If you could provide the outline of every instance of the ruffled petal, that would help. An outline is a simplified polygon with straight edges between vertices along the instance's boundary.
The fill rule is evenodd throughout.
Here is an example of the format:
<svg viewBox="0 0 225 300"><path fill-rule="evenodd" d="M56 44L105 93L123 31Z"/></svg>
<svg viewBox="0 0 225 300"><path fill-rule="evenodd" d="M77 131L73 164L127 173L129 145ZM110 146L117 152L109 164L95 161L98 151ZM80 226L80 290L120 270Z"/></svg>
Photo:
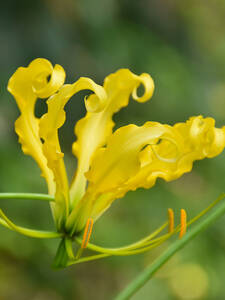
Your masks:
<svg viewBox="0 0 225 300"><path fill-rule="evenodd" d="M200 160L207 157L213 157L222 152L225 146L225 127L220 129L215 127L215 121L211 118L204 118L200 116L191 118L185 123L179 123L173 126L165 125L153 122L148 122L140 127L134 125L130 125L120 128L109 138L106 146L97 150L93 158L90 170L85 174L89 182L87 191L82 201L81 209L83 217L83 222L85 214L95 219L110 205L112 201L123 196L129 191L139 188L151 188L155 183L157 178L162 178L167 181L175 180L187 172L191 171L194 160ZM77 228L84 226L81 222Z"/></svg>
<svg viewBox="0 0 225 300"><path fill-rule="evenodd" d="M175 149L173 143L166 139L162 139L161 143L150 148L146 148L142 155L142 167L135 177L131 178L126 184L126 185L121 193L121 196L129 190L134 190L139 187L149 188L153 186L157 178L162 178L167 181L172 181L182 176L183 174L191 171L193 166L194 161L217 156L222 152L225 146L225 127L220 129L215 127L215 121L211 118L204 118L200 116L190 118L186 123L180 123L176 124L171 128L176 136L180 137L179 148L175 160L170 162L166 159L171 159L175 154Z"/></svg>
<svg viewBox="0 0 225 300"><path fill-rule="evenodd" d="M110 192L124 184L130 178L137 174L141 166L140 161L139 154L143 148L150 144L151 145L155 145L167 130L163 125L156 123L148 122L143 126L139 127L133 124L122 127L115 132L108 140L107 146L99 149L93 159L90 170L85 174L89 182L88 190L92 194L100 194Z"/></svg>
<svg viewBox="0 0 225 300"><path fill-rule="evenodd" d="M39 124L40 128L39 134L43 141L43 153L47 159L48 167L52 170L56 184L56 201L67 204L65 208L68 215L69 209L69 193L68 182L64 163L63 158L64 154L62 153L61 148L59 142L58 133L58 129L63 126L66 116L64 109L65 105L73 95L81 90L85 90L87 89L92 90L95 94L91 95L86 101L86 105L93 110L99 110L104 105L104 101L106 97L104 90L102 87L96 84L91 80L87 78L81 78L73 84L69 85L70 84L65 85L54 95L47 100L48 112L42 116Z"/></svg>
<svg viewBox="0 0 225 300"><path fill-rule="evenodd" d="M17 70L9 80L8 87L9 92L14 96L21 113L15 124L15 130L19 137L19 141L22 145L22 149L24 153L32 156L38 164L47 182L50 195L55 193L55 185L52 172L47 166L47 161L43 153L42 147L42 143L39 136L39 119L35 117L34 112L36 102L38 97L41 98L46 98L53 94L63 85L65 78L65 72L61 66L57 65L54 68L48 60L38 58L31 62L27 68L21 67L17 69ZM48 81L48 76L51 79Z"/></svg>
<svg viewBox="0 0 225 300"><path fill-rule="evenodd" d="M96 212L95 204L104 211L107 206L108 201L111 201L111 196L112 194L115 200L115 196L118 191L128 180L136 175L140 169L141 165L139 157L139 153L148 145L155 145L163 135L167 133L168 129L164 126L158 123L148 122L141 127L132 124L120 128L113 133L108 139L106 147L99 148L95 153L90 170L85 175L89 182L87 190L84 196L72 213L69 216L67 223L68 228L75 226L74 230L79 232L85 224L86 220L85 218L89 215L96 217L92 214L94 209ZM99 201L104 205L98 205ZM97 214L101 214L102 211L98 211ZM111 193L110 197L107 196ZM106 197L102 196L106 194Z"/></svg>
<svg viewBox="0 0 225 300"><path fill-rule="evenodd" d="M107 98L102 109L98 111L94 112L87 108L88 111L86 115L83 119L79 120L75 127L75 133L77 137L77 141L73 145L73 153L78 157L78 167L76 175L71 187L71 198L75 204L81 199L84 194L86 186L86 179L84 174L88 171L93 153L100 147L106 143L108 137L111 135L114 124L112 118L114 113L118 112L123 107L127 107L131 93L135 101L141 102L145 102L152 96L154 89L154 84L152 79L149 74L144 74L137 76L127 69L122 69L108 76L104 82L104 88L107 94ZM137 96L137 88L142 84L145 90L143 95L140 97Z"/></svg>

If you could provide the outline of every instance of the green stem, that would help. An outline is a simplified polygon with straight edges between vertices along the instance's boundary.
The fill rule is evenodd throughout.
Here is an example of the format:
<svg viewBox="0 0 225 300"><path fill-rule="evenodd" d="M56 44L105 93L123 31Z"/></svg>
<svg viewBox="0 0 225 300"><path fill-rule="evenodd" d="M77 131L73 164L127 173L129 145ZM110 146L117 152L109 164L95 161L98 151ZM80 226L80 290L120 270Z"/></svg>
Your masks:
<svg viewBox="0 0 225 300"><path fill-rule="evenodd" d="M86 247L89 249L93 251L98 252L104 254L112 255L117 256L126 256L130 255L139 254L148 251L157 246L169 238L172 234L165 234L166 235L162 236L161 237L150 241L147 245L145 244L136 249L136 248L129 247L131 248L126 247L120 248L105 248L94 245L89 243L89 247Z"/></svg>
<svg viewBox="0 0 225 300"><path fill-rule="evenodd" d="M105 248L95 245L91 243L88 243L87 248L93 251L113 255L120 255L117 253L121 252L133 250L137 248L143 247L153 243L156 241L158 241L158 239L153 240L153 238L159 234L168 224L168 222L166 222L160 227L152 233L146 237L130 245L117 248ZM82 243L82 239L78 237L75 238L75 239L77 243L81 245ZM123 254L121 255L125 255L127 254Z"/></svg>
<svg viewBox="0 0 225 300"><path fill-rule="evenodd" d="M0 218L0 224L7 228L29 237L38 238L58 238L62 237L62 233L56 232L47 231L37 230L27 228L16 225L11 221L9 219L3 212L0 208L0 216L3 218Z"/></svg>
<svg viewBox="0 0 225 300"><path fill-rule="evenodd" d="M209 226L225 213L225 200L222 204L217 207L207 216L188 232L182 239L178 240L171 245L168 250L167 250L157 259L150 265L121 292L114 300L125 300L130 299L130 297L136 293L148 280L152 278L155 273L178 251L181 249L191 240L198 234Z"/></svg>
<svg viewBox="0 0 225 300"><path fill-rule="evenodd" d="M0 220L0 224L12 230L27 236L37 238L57 238L62 237L62 233L56 232L37 230L31 229L19 226L10 221L8 217L4 214L2 210L0 208L0 216L1 216ZM16 199L35 200L50 201L54 201L54 197L47 194L24 193L23 193L0 193L0 199Z"/></svg>
<svg viewBox="0 0 225 300"><path fill-rule="evenodd" d="M50 201L54 201L54 197L50 195L46 194L27 193L0 193L0 199L17 199L34 200Z"/></svg>
<svg viewBox="0 0 225 300"><path fill-rule="evenodd" d="M111 255L109 254L96 254L98 255L94 255L86 257L85 257L75 260L68 261L67 267L68 266L69 266L80 263L88 262L94 260L100 259L103 258L108 257Z"/></svg>

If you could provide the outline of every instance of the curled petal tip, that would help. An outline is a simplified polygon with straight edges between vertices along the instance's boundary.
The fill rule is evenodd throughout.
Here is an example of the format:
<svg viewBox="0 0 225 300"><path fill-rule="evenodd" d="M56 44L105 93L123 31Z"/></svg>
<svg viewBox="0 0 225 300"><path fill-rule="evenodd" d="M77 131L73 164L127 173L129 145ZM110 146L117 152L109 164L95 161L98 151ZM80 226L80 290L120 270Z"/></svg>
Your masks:
<svg viewBox="0 0 225 300"><path fill-rule="evenodd" d="M139 76L140 84L133 90L132 95L133 99L141 103L148 101L152 96L155 88L153 79L152 78L149 74L144 73ZM144 92L142 96L138 96L137 94L137 90L140 85L143 85L144 89Z"/></svg>

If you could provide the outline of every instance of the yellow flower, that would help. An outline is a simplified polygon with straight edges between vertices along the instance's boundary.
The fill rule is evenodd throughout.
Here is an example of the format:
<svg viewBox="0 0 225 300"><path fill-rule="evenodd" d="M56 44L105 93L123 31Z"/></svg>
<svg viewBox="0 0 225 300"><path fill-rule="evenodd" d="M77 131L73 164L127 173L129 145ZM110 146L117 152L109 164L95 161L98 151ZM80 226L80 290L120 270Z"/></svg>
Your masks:
<svg viewBox="0 0 225 300"><path fill-rule="evenodd" d="M15 128L24 153L32 156L38 164L47 183L49 194L54 195L55 201L51 206L58 232L63 232L73 237L83 231L88 220L96 221L115 199L123 197L128 191L140 188L150 188L154 186L157 178L162 178L167 181L175 180L185 173L191 171L194 161L216 156L223 151L225 144L225 128L215 128L215 121L211 118L204 118L200 116L192 117L184 123L179 123L172 126L155 122L147 122L142 126L130 125L122 127L113 132L114 123L112 119L113 115L128 104L131 96L140 103L145 102L151 98L154 90L154 83L150 75L143 73L139 77L127 69L121 69L105 78L103 86L98 85L90 79L83 77L72 84L64 84L65 78L64 69L58 65L53 66L47 59L35 59L25 68L19 68L9 80L8 89L15 98L21 113L15 124ZM66 118L64 108L66 104L73 95L81 90L92 90L93 94L84 99L87 111L86 116L77 122L74 131L77 138L72 147L72 152L77 158L78 163L76 172L69 186L64 161L64 154L61 149L57 131L64 123ZM38 98L47 99L48 111L41 118L37 118L34 113L35 104ZM140 98L137 94L137 89L141 84L144 88L144 93Z"/></svg>

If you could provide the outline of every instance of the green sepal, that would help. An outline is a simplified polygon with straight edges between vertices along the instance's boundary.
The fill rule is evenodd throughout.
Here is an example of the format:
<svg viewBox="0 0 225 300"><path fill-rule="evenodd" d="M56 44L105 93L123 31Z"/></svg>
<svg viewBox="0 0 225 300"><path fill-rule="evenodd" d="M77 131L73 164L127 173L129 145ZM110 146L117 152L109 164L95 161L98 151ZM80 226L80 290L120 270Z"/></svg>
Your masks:
<svg viewBox="0 0 225 300"><path fill-rule="evenodd" d="M68 264L68 262L69 258L66 250L66 246L65 243L66 239L64 237L60 242L60 243L57 250L56 255L54 259L52 267L56 269L58 269L65 268Z"/></svg>

